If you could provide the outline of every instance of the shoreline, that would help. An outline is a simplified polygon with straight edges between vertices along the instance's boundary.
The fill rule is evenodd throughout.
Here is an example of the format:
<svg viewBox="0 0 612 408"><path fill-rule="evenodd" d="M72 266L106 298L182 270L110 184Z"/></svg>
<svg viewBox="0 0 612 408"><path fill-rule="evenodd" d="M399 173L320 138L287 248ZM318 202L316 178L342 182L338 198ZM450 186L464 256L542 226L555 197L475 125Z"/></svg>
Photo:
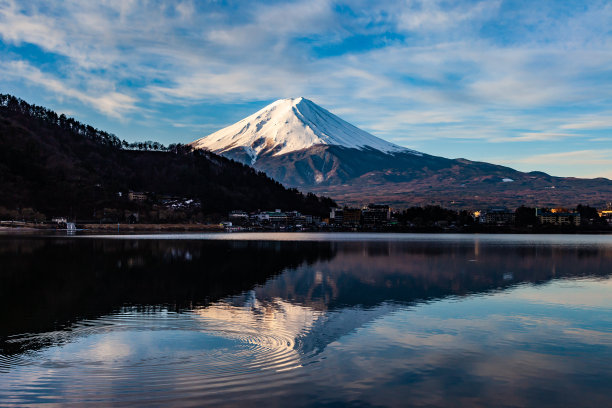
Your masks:
<svg viewBox="0 0 612 408"><path fill-rule="evenodd" d="M513 227L507 228L496 227L488 228L448 229L426 228L402 229L377 229L363 230L341 229L313 230L304 230L300 231L263 229L234 231L228 231L218 224L93 224L77 224L77 232L103 232L134 233L145 232L154 233L177 232L189 232L193 233L202 232L253 233L343 233L422 234L442 235L451 234L463 234L467 235L476 234L499 234L514 235L518 234L535 235L551 234L580 235L612 235L612 230L600 230L584 228L546 228L530 229ZM25 223L18 226L0 226L0 233L21 232L69 232L68 230L47 225Z"/></svg>
<svg viewBox="0 0 612 408"><path fill-rule="evenodd" d="M181 231L198 232L221 232L225 229L217 224L78 224L78 227L88 231L108 231L131 232L145 232L168 231L172 231L177 232Z"/></svg>

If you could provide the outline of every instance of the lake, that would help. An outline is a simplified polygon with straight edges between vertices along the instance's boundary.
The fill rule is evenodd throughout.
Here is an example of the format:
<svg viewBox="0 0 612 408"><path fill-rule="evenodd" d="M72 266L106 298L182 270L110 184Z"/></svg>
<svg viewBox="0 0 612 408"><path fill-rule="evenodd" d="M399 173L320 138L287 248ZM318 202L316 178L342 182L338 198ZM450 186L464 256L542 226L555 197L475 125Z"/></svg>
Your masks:
<svg viewBox="0 0 612 408"><path fill-rule="evenodd" d="M0 406L26 405L121 406L336 406L543 407L612 406L612 235L307 234L285 233L149 235L0 235Z"/></svg>

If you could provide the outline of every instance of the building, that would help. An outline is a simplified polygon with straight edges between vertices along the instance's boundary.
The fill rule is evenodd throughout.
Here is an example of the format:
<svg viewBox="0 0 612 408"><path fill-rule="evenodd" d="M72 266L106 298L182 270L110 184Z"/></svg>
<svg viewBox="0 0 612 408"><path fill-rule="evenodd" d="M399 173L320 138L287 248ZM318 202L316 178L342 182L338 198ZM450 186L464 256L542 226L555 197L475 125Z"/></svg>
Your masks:
<svg viewBox="0 0 612 408"><path fill-rule="evenodd" d="M285 212L287 224L294 224L304 222L300 220L303 218L301 213L295 210L291 211L289 211Z"/></svg>
<svg viewBox="0 0 612 408"><path fill-rule="evenodd" d="M332 208L330 212L330 223L333 224L343 225L344 216L344 212L342 209L336 208Z"/></svg>
<svg viewBox="0 0 612 408"><path fill-rule="evenodd" d="M561 209L543 210L536 207L536 216L541 224L548 224L560 226L565 225L572 225L579 226L581 223L581 217L580 213L576 212L570 212L565 209Z"/></svg>
<svg viewBox="0 0 612 408"><path fill-rule="evenodd" d="M598 211L598 215L603 219L605 219L608 223L608 224L612 225L612 203L608 203L608 204L605 210L602 210Z"/></svg>
<svg viewBox="0 0 612 408"><path fill-rule="evenodd" d="M389 222L391 215L391 208L387 205L382 205L370 204L362 210L362 214L363 224L367 226L385 225Z"/></svg>
<svg viewBox="0 0 612 408"><path fill-rule="evenodd" d="M266 221L272 223L287 223L287 215L279 210L281 209L277 209L273 212L261 212L255 215L255 217L259 222Z"/></svg>
<svg viewBox="0 0 612 408"><path fill-rule="evenodd" d="M342 225L347 226L356 226L360 225L362 212L360 208L349 208L345 207L343 210L343 218Z"/></svg>
<svg viewBox="0 0 612 408"><path fill-rule="evenodd" d="M612 225L612 209L609 205L608 208L609 209L598 211L598 213L600 217L608 222L608 224Z"/></svg>
<svg viewBox="0 0 612 408"><path fill-rule="evenodd" d="M234 210L229 213L228 217L230 222L231 222L235 225L245 225L249 223L249 214L244 211L238 210Z"/></svg>
<svg viewBox="0 0 612 408"><path fill-rule="evenodd" d="M274 212L272 212L268 213L269 218L270 222L275 223L287 223L288 218L286 213L282 213L280 209L278 209Z"/></svg>
<svg viewBox="0 0 612 408"><path fill-rule="evenodd" d="M515 213L509 210L505 207L498 207L496 208L490 208L485 211L481 211L479 217L481 223L499 225L507 225L514 224L515 220Z"/></svg>
<svg viewBox="0 0 612 408"><path fill-rule="evenodd" d="M148 197L147 198L147 194L143 192L139 192L129 191L128 194L128 199L131 201L146 201Z"/></svg>

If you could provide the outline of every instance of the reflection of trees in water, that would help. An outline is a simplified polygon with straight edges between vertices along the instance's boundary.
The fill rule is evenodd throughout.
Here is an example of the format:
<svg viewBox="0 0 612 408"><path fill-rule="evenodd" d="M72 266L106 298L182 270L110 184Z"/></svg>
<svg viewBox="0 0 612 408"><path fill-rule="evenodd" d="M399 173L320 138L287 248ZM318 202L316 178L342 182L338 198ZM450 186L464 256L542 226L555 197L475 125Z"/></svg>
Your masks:
<svg viewBox="0 0 612 408"><path fill-rule="evenodd" d="M179 310L209 303L265 283L268 278L289 268L332 257L330 245L317 243L145 240L57 239L22 238L7 242L12 250L0 251L0 322L0 337L16 333L45 331L59 329L77 320L96 317L116 310L126 305L167 305L170 309ZM0 247L6 248L5 242L0 242Z"/></svg>
<svg viewBox="0 0 612 408"><path fill-rule="evenodd" d="M10 234L4 236L0 235L0 256L5 254L10 255L18 254L25 255L34 253L38 249L45 245L45 240L41 238L35 239L29 239L28 245L23 245L23 241L18 239L14 239Z"/></svg>

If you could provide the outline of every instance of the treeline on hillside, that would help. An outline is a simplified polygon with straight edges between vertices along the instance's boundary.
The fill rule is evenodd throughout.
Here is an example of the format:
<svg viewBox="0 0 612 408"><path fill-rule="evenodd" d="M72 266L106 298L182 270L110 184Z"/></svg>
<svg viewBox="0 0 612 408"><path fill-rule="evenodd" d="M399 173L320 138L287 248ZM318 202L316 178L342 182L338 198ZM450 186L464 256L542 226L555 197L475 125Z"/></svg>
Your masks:
<svg viewBox="0 0 612 408"><path fill-rule="evenodd" d="M113 135L41 107L33 105L11 95L0 95L0 205L13 217L32 217L36 219L60 216L82 219L93 219L108 210L125 213L137 213L145 220L164 203L127 201L126 193L131 190L189 200L199 205L180 209L184 215L180 221L199 220L209 214L226 214L228 210L238 208L249 210L282 208L295 210L314 215L325 215L334 203L331 199L310 194L305 195L294 189L287 189L264 174L249 167L206 151L194 151L188 146L177 144L166 147L152 142L129 144ZM172 213L174 207L164 209Z"/></svg>
<svg viewBox="0 0 612 408"><path fill-rule="evenodd" d="M41 123L49 126L53 126L89 139L98 143L116 147L122 147L122 141L113 134L99 130L89 125L82 124L78 121L63 114L58 115L56 112L41 106L30 104L23 100L14 96L7 94L0 94L0 106L6 112L17 113L29 118L37 120Z"/></svg>
<svg viewBox="0 0 612 408"><path fill-rule="evenodd" d="M29 103L21 99L9 94L0 94L0 106L9 112L20 114L38 121L42 124L49 126L53 126L99 143L130 150L157 151L169 151L177 153L177 150L184 150L188 148L180 144L171 144L167 146L155 141L141 141L129 143L120 139L115 135L82 123L73 118L68 117L64 114L59 115L55 112L47 108Z"/></svg>

